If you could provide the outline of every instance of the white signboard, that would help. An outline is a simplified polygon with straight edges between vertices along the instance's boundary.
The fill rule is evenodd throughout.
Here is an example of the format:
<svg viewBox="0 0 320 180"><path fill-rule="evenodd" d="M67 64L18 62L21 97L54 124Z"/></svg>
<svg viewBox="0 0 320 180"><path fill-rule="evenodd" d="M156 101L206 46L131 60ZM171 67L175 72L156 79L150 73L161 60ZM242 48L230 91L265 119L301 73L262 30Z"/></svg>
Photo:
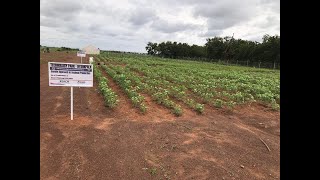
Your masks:
<svg viewBox="0 0 320 180"><path fill-rule="evenodd" d="M86 53L83 51L78 51L77 54L78 57L86 57Z"/></svg>
<svg viewBox="0 0 320 180"><path fill-rule="evenodd" d="M50 62L48 63L49 79L49 86L59 86L78 87L93 87L93 69L92 64L85 64L71 63Z"/></svg>

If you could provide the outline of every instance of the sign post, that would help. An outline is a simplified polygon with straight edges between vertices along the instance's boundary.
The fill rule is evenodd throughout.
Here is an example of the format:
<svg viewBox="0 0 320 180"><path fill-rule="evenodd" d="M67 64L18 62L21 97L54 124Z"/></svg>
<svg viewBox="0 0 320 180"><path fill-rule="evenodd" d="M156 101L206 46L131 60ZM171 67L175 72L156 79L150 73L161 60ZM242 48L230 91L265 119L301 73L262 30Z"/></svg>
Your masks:
<svg viewBox="0 0 320 180"><path fill-rule="evenodd" d="M86 57L86 55L85 51L78 51L77 54L77 56L81 58L81 65L82 63L82 57Z"/></svg>
<svg viewBox="0 0 320 180"><path fill-rule="evenodd" d="M71 87L71 120L73 120L73 87Z"/></svg>
<svg viewBox="0 0 320 180"><path fill-rule="evenodd" d="M93 87L93 65L91 64L66 63L53 62L48 62L49 80L49 86L64 86L71 87L71 120L73 120L73 87Z"/></svg>

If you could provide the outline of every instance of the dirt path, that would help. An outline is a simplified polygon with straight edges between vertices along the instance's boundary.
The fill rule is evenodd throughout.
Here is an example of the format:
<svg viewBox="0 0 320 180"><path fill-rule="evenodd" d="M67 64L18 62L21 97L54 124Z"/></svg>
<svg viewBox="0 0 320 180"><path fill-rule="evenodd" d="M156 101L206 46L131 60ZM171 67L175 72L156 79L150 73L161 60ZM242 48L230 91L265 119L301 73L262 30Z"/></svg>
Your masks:
<svg viewBox="0 0 320 180"><path fill-rule="evenodd" d="M114 110L104 107L103 97L99 94L95 82L93 88L74 88L74 120L70 121L70 87L48 87L48 63L40 63L40 179L47 179L195 179L279 179L280 173L280 121L278 112L271 112L258 105L240 107L231 113L213 109L207 109L203 116L195 113L188 113L180 117L176 117L147 98L150 112L144 115L135 110L117 85L111 81L111 86L120 98L120 106ZM73 62L81 61L74 53L53 53L41 54L41 60ZM270 147L270 153L259 137ZM89 62L87 57L84 62Z"/></svg>

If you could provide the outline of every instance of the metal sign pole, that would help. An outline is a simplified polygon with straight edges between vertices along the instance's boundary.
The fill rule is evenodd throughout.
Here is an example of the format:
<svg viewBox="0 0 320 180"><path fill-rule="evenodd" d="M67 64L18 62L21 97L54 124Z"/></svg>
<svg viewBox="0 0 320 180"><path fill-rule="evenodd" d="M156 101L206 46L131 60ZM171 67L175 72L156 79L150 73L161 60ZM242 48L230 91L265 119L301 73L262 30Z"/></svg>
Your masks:
<svg viewBox="0 0 320 180"><path fill-rule="evenodd" d="M73 120L73 88L71 85L71 120Z"/></svg>

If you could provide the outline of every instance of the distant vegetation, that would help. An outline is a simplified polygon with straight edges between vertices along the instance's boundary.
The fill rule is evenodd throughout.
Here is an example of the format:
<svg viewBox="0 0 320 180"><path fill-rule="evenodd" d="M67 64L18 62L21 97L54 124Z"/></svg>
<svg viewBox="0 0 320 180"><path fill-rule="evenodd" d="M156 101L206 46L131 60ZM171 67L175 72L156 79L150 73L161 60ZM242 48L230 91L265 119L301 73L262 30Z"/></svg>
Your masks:
<svg viewBox="0 0 320 180"><path fill-rule="evenodd" d="M48 53L48 52L63 51L68 51L66 52L73 51L79 51L79 49L77 48L61 47L49 47L40 45L40 52L44 52Z"/></svg>
<svg viewBox="0 0 320 180"><path fill-rule="evenodd" d="M50 53L50 51L49 47L41 46L40 44L40 52L46 53Z"/></svg>
<svg viewBox="0 0 320 180"><path fill-rule="evenodd" d="M56 50L59 51L79 51L79 49L77 48L70 48L66 47L62 47Z"/></svg>
<svg viewBox="0 0 320 180"><path fill-rule="evenodd" d="M186 43L180 43L170 41L158 43L149 42L146 47L147 53L151 55L168 58L181 59L187 59L191 58L209 62L216 61L220 61L220 60L233 62L240 61L256 62L271 63L280 63L280 36L277 35L273 36L268 35L264 35L262 39L263 41L262 43L239 39L234 39L233 37L227 36L223 38L221 37L208 38L204 46L193 45L191 46Z"/></svg>

